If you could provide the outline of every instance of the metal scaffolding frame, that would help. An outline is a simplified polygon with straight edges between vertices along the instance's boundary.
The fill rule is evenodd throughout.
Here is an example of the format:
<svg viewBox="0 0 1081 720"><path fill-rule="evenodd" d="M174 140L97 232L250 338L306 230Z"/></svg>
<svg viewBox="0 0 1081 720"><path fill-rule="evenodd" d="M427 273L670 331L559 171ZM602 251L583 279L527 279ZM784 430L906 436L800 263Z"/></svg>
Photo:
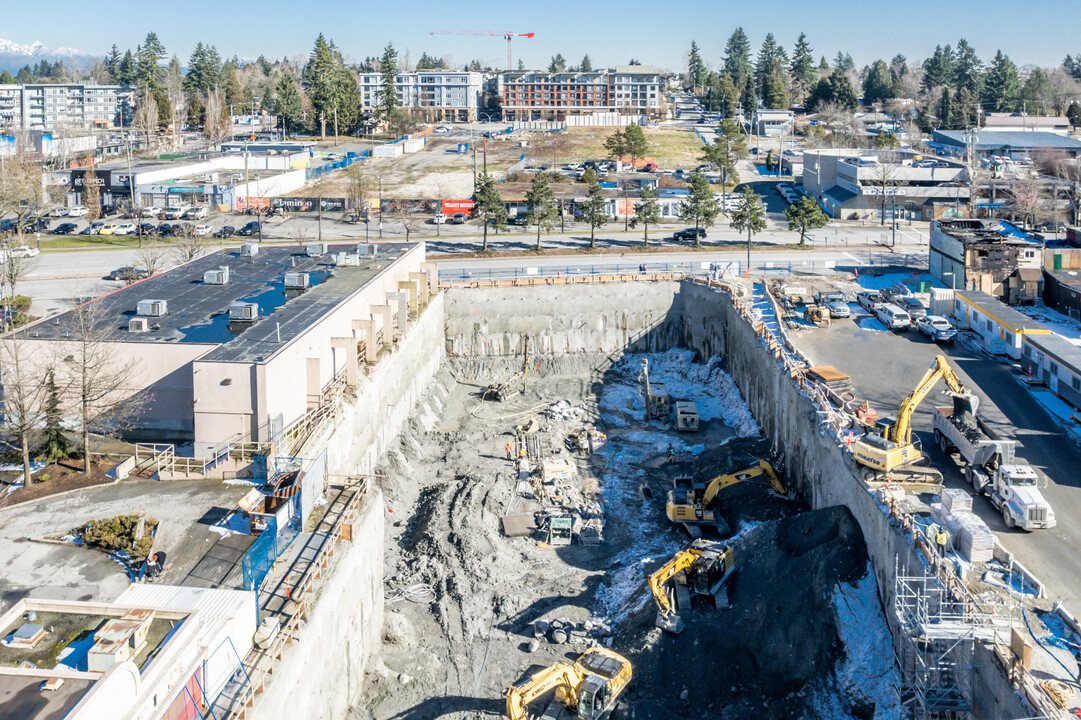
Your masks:
<svg viewBox="0 0 1081 720"><path fill-rule="evenodd" d="M895 573L894 608L899 630L894 633L894 650L901 677L900 697L902 705L908 708L914 720L969 720L973 717L974 693L974 653L977 643L995 641L998 633L1008 633L1015 603L1011 597L1006 607L984 605L965 591L960 599L948 592L939 578L932 574L904 575L899 566Z"/></svg>

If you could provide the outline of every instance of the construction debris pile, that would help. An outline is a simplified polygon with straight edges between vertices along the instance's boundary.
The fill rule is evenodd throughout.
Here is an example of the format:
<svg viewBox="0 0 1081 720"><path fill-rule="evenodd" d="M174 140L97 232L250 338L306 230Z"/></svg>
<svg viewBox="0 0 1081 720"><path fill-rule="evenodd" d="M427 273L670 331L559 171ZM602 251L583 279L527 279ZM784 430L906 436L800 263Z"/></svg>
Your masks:
<svg viewBox="0 0 1081 720"><path fill-rule="evenodd" d="M377 471L387 504L386 604L382 651L366 679L363 702L351 710L352 720L503 717L508 687L595 647L610 649L632 662L635 675L618 705L623 718L819 717L816 708L830 708L830 717L893 717L872 710L887 703L876 689L861 695L850 687L847 657L863 657L845 644L865 641L842 631L839 606L856 603L867 636L888 637L875 594L851 594L867 572L866 553L857 526L845 509L808 512L793 496L780 496L765 482L742 482L718 493L713 511L724 518L727 536L719 539L735 547L736 569L727 579L728 609L689 607L683 635L666 635L654 627L655 611L646 578L689 541L686 530L666 517L666 493L677 477L716 477L770 456L770 447L719 358L697 363L690 352L626 356L612 365L602 356L549 357L528 363L516 395L494 403L488 390L493 378L523 367L522 360L448 361L421 400L410 427ZM697 429L677 430L676 404L693 403L698 415ZM649 412L650 385L663 385L669 413ZM545 710L539 699L529 712Z"/></svg>

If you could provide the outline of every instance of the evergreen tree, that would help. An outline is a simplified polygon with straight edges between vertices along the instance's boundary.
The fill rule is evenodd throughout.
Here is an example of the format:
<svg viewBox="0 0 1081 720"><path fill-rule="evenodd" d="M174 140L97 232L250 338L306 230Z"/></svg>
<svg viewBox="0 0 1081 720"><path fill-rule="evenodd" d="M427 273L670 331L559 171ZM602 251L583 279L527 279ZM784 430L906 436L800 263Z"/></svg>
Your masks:
<svg viewBox="0 0 1081 720"><path fill-rule="evenodd" d="M749 115L755 112L758 106L752 74L748 72L744 77L740 101L742 111L746 114Z"/></svg>
<svg viewBox="0 0 1081 720"><path fill-rule="evenodd" d="M623 130L623 156L629 156L632 169L636 166L637 160L644 156L648 149L648 144L644 132L640 126L636 124L630 124Z"/></svg>
<svg viewBox="0 0 1081 720"><path fill-rule="evenodd" d="M953 87L958 90L966 89L975 96L980 93L982 63L974 50L967 40L961 38L958 42L953 64L954 75L953 80Z"/></svg>
<svg viewBox="0 0 1081 720"><path fill-rule="evenodd" d="M595 174L589 181L587 198L582 205L582 218L590 225L590 248L595 250L595 231L610 220L607 210L607 201Z"/></svg>
<svg viewBox="0 0 1081 720"><path fill-rule="evenodd" d="M244 114L244 92L236 72L236 68L230 67L224 74L224 101L227 107L237 114ZM249 105L247 112L251 109Z"/></svg>
<svg viewBox="0 0 1081 720"><path fill-rule="evenodd" d="M774 68L770 75L766 79L763 91L763 103L767 108L774 109L786 109L791 105L790 100L782 68L779 66Z"/></svg>
<svg viewBox="0 0 1081 720"><path fill-rule="evenodd" d="M113 44L109 52L105 57L104 62L110 83L114 84L118 84L117 72L121 55L116 44Z"/></svg>
<svg viewBox="0 0 1081 720"><path fill-rule="evenodd" d="M805 33L800 33L795 46L789 71L791 79L793 99L798 103L802 103L814 82L816 77L812 53L812 49L807 41Z"/></svg>
<svg viewBox="0 0 1081 720"><path fill-rule="evenodd" d="M1081 106L1075 101L1071 103L1066 112L1066 116L1069 120L1071 125L1075 127L1081 126Z"/></svg>
<svg viewBox="0 0 1081 720"><path fill-rule="evenodd" d="M767 107L772 107L766 95L766 86L768 78L773 74L777 66L777 56L778 46L772 34L767 33L760 48L755 65L755 84L758 94L763 100Z"/></svg>
<svg viewBox="0 0 1081 720"><path fill-rule="evenodd" d="M1063 62L1063 67L1074 79L1081 80L1081 54L1075 56L1067 55Z"/></svg>
<svg viewBox="0 0 1081 720"><path fill-rule="evenodd" d="M724 72L711 83L710 92L711 109L717 109L724 117L730 117L735 115L739 107L739 92L730 73Z"/></svg>
<svg viewBox="0 0 1081 720"><path fill-rule="evenodd" d="M518 66L517 67L518 71L523 71L525 70L525 66L524 61L520 58L518 62Z"/></svg>
<svg viewBox="0 0 1081 720"><path fill-rule="evenodd" d="M587 53L583 58L580 65L580 72L593 72L594 68L591 59Z"/></svg>
<svg viewBox="0 0 1081 720"><path fill-rule="evenodd" d="M295 83L291 76L283 72L279 77L275 90L273 105L273 110L282 120L285 133L294 132L300 127L303 116L303 104Z"/></svg>
<svg viewBox="0 0 1081 720"><path fill-rule="evenodd" d="M537 226L537 250L541 250L541 230L549 231L553 228L557 214L557 203L548 173L544 172L537 172L532 179L530 188L526 193L526 200L528 209L527 218L528 224Z"/></svg>
<svg viewBox="0 0 1081 720"><path fill-rule="evenodd" d="M933 56L924 61L924 73L922 84L924 90L941 86L948 87L952 86L955 78L954 57L951 45L936 46Z"/></svg>
<svg viewBox="0 0 1081 720"><path fill-rule="evenodd" d="M746 80L751 74L750 42L742 27L737 27L728 40L726 44L724 62L724 69L733 79L736 86L741 88L745 87Z"/></svg>
<svg viewBox="0 0 1081 720"><path fill-rule="evenodd" d="M163 74L161 66L161 62L165 55L165 49L155 33L150 31L146 36L141 46L137 47L136 58L136 81L139 87L144 89L149 88L153 91L161 89L162 78Z"/></svg>
<svg viewBox="0 0 1081 720"><path fill-rule="evenodd" d="M827 61L824 55L819 58L818 70L820 75L828 74L830 70L830 65Z"/></svg>
<svg viewBox="0 0 1081 720"><path fill-rule="evenodd" d="M691 46L688 56L688 79L695 89L704 86L706 78L706 69L704 63L701 58L697 42L693 40Z"/></svg>
<svg viewBox="0 0 1081 720"><path fill-rule="evenodd" d="M120 60L117 66L116 77L116 83L120 85L129 86L134 86L136 82L136 70L137 62L131 50L127 50Z"/></svg>
<svg viewBox="0 0 1081 720"><path fill-rule="evenodd" d="M3 70L0 74L0 84L15 84L15 79L8 70Z"/></svg>
<svg viewBox="0 0 1081 720"><path fill-rule="evenodd" d="M548 67L548 73L563 73L567 71L567 64L565 59L560 52L552 57Z"/></svg>
<svg viewBox="0 0 1081 720"><path fill-rule="evenodd" d="M24 65L18 72L15 77L16 82L19 84L32 84L34 81L34 76L32 71L28 65Z"/></svg>
<svg viewBox="0 0 1081 720"><path fill-rule="evenodd" d="M983 91L982 96L985 109L992 112L1016 112L1019 106L1020 88L1020 82L1017 69L1013 62L1000 49L996 54L984 77Z"/></svg>
<svg viewBox="0 0 1081 720"><path fill-rule="evenodd" d="M875 60L864 79L863 86L863 102L867 104L886 101L894 96L894 86L889 69L883 60Z"/></svg>
<svg viewBox="0 0 1081 720"><path fill-rule="evenodd" d="M858 98L850 82L846 73L841 69L837 69L830 76L828 80L830 88L831 98L833 102L850 111L855 111L858 107Z"/></svg>
<svg viewBox="0 0 1081 720"><path fill-rule="evenodd" d="M747 231L747 262L746 273L750 274L750 260L752 236L766 228L766 214L760 196L750 187L744 186L739 204L732 214L731 227L738 232ZM836 72L843 72L839 68Z"/></svg>
<svg viewBox="0 0 1081 720"><path fill-rule="evenodd" d="M722 191L725 191L729 184L734 185L739 183L739 176L737 168L738 160L746 158L749 153L746 143L746 139L736 122L730 118L725 118L718 126L712 145L707 145L700 159L708 163L719 171L722 177Z"/></svg>
<svg viewBox="0 0 1081 720"><path fill-rule="evenodd" d="M45 385L44 426L42 433L42 441L37 459L48 464L70 456L72 449L62 425L62 413L60 392L52 370L47 370Z"/></svg>
<svg viewBox="0 0 1081 720"><path fill-rule="evenodd" d="M222 61L215 47L198 42L189 59L189 68L184 84L185 89L192 93L198 93L204 97L212 90L219 87L222 82Z"/></svg>
<svg viewBox="0 0 1081 720"><path fill-rule="evenodd" d="M807 195L802 195L799 202L789 206L784 212L790 231L798 230L800 234L800 246L804 245L807 231L823 227L827 224L828 219L826 215L821 209L815 199Z"/></svg>
<svg viewBox="0 0 1081 720"><path fill-rule="evenodd" d="M273 66L270 62L264 55L261 55L257 58L256 63L263 75L269 76L273 70Z"/></svg>
<svg viewBox="0 0 1081 720"><path fill-rule="evenodd" d="M625 135L624 131L616 130L606 137L603 144L609 158L613 159L617 159L627 154L627 148Z"/></svg>
<svg viewBox="0 0 1081 720"><path fill-rule="evenodd" d="M854 62L850 54L839 51L838 52L833 62L834 69L844 72L849 72L855 68Z"/></svg>
<svg viewBox="0 0 1081 720"><path fill-rule="evenodd" d="M944 87L940 99L938 116L940 128L945 129L955 129L955 117L952 98L948 87Z"/></svg>
<svg viewBox="0 0 1081 720"><path fill-rule="evenodd" d="M659 223L661 220L661 212L659 203L655 192L650 185L643 188L641 195L641 201L635 205L635 211L634 220L635 224L640 223L644 225L644 246L649 244L648 230L650 225Z"/></svg>
<svg viewBox="0 0 1081 720"><path fill-rule="evenodd" d="M1049 76L1042 68L1037 67L1033 69L1025 81L1021 92L1022 108L1031 114L1038 115L1047 114L1052 111L1054 103L1054 93Z"/></svg>
<svg viewBox="0 0 1081 720"><path fill-rule="evenodd" d="M897 54L890 61L889 69L892 86L893 97L899 97L901 84L908 74L907 58L902 54Z"/></svg>
<svg viewBox="0 0 1081 720"><path fill-rule="evenodd" d="M482 251L487 251L487 239L489 223L493 225L497 231L507 228L507 213L498 190L496 181L487 173L482 172L478 175L476 187L472 197L474 203L473 216L482 218L484 229Z"/></svg>
<svg viewBox="0 0 1081 720"><path fill-rule="evenodd" d="M720 205L714 197L710 183L704 174L696 172L691 175L689 186L689 193L685 200L681 201L678 207L678 213L681 220L689 223L693 222L695 228L694 243L696 247L700 245L699 228L707 228L712 226L720 212Z"/></svg>

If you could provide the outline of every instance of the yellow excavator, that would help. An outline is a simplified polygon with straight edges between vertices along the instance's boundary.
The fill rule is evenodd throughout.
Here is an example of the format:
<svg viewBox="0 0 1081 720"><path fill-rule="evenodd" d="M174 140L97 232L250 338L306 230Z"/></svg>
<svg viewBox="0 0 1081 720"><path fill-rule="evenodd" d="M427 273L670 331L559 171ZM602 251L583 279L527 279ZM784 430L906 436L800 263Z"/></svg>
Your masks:
<svg viewBox="0 0 1081 720"><path fill-rule="evenodd" d="M526 720L528 705L555 689L557 700L565 706L572 715L583 720L604 720L610 716L620 696L630 682L632 675L632 664L624 657L604 648L596 647L589 649L579 657L573 665L565 662L557 662L509 689L506 700L507 717L511 720Z"/></svg>
<svg viewBox="0 0 1081 720"><path fill-rule="evenodd" d="M878 420L868 433L852 444L853 455L858 463L870 469L873 474L903 472L921 461L924 457L920 449L913 441L911 422L913 413L939 380L944 379L952 392L959 395L967 395L964 386L943 355L938 355L915 388L900 404L896 419L884 418ZM941 482L941 474L931 468L924 468L920 474L927 475L936 475Z"/></svg>
<svg viewBox="0 0 1081 720"><path fill-rule="evenodd" d="M732 485L765 476L774 491L781 495L787 495L787 489L770 463L765 460L759 460L753 465L738 471L717 476L705 485L696 484L688 478L678 478L674 480L675 488L669 491L666 512L670 521L683 524L694 538L701 535L694 526L700 524L715 524L718 519L710 507L718 492Z"/></svg>
<svg viewBox="0 0 1081 720"><path fill-rule="evenodd" d="M692 595L711 596L717 609L727 605L727 599L723 586L734 568L734 554L731 548L715 542L699 539L682 550L649 577L648 586L657 607L656 627L673 634L679 634L685 629L685 625L676 610L690 608ZM672 595L669 594L669 583L672 583Z"/></svg>

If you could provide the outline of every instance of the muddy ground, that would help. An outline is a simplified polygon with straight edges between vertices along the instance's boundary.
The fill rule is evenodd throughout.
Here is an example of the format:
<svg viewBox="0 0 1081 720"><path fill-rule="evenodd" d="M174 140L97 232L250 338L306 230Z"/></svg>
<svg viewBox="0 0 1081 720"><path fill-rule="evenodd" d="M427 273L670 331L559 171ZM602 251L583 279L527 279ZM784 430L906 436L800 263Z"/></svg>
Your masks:
<svg viewBox="0 0 1081 720"><path fill-rule="evenodd" d="M619 705L618 718L890 717L881 687L890 680L886 666L874 687L849 681L853 661L869 664L864 655L890 655L860 531L846 510L834 508L811 512L795 496L779 497L764 484L748 483L724 490L716 505L733 534L737 569L728 582L730 610L696 607L685 615L687 630L677 637L657 630L645 578L689 541L684 531L666 520L663 500L677 475L711 476L737 469L772 452L719 360L697 363L689 352L649 355L651 381L665 382L674 399L695 399L702 419L698 434L677 434L668 422L645 422L637 379L641 356L628 357L614 365L601 355L532 361L526 391L503 403L480 399L488 383L513 377L521 360L447 361L419 406L409 429L379 471L388 505L384 647L366 680L365 700L351 711L352 719L491 718L503 715L506 688L553 662L574 659L593 643L608 646L632 660L635 677ZM540 531L529 537L504 537L500 526L503 515L540 510L560 502L582 520L604 518L601 546L550 546ZM537 440L546 455L570 459L579 467L576 478L547 485L533 481L533 499L519 496L504 446L530 417L538 422ZM567 434L584 425L599 427L607 434L607 447L588 458L568 449ZM563 623L570 637L557 645L547 633L530 653L536 621Z"/></svg>

